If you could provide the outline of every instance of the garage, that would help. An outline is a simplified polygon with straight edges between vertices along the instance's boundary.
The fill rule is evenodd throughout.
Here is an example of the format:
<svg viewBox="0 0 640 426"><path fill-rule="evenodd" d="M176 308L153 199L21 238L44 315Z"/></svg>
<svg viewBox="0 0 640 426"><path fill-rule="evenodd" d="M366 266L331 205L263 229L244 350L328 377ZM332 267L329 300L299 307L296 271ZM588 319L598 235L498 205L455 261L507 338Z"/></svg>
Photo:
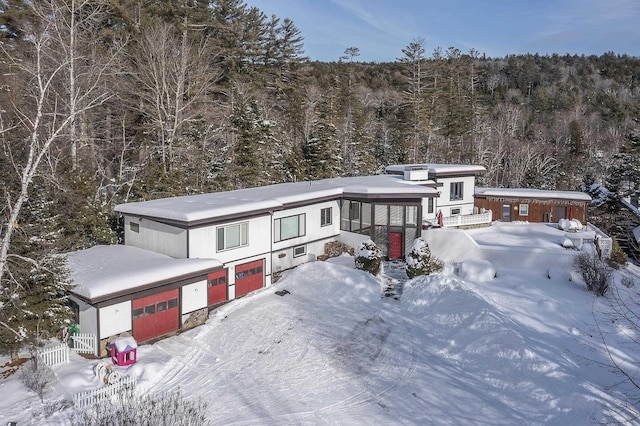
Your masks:
<svg viewBox="0 0 640 426"><path fill-rule="evenodd" d="M179 289L173 289L168 291L133 300L132 305L132 325L134 338L139 342L145 341L179 330L179 306L178 302L179 294Z"/></svg>
<svg viewBox="0 0 640 426"><path fill-rule="evenodd" d="M250 262L236 266L235 271L235 286L236 290L235 294L237 298L248 293L259 289L264 286L264 259L261 260Z"/></svg>
<svg viewBox="0 0 640 426"><path fill-rule="evenodd" d="M214 305L228 300L227 283L227 271L228 270L224 269L213 273L209 273L207 279L208 305Z"/></svg>

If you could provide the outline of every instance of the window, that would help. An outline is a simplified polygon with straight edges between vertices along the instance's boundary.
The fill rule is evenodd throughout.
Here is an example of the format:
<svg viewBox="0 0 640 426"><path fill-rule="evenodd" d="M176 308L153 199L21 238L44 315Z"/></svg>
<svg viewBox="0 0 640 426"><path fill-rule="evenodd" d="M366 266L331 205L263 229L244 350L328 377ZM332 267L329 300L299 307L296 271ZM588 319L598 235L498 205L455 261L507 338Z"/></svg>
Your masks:
<svg viewBox="0 0 640 426"><path fill-rule="evenodd" d="M168 301L168 309L172 309L177 307L178 303L178 302L177 298L173 298Z"/></svg>
<svg viewBox="0 0 640 426"><path fill-rule="evenodd" d="M418 210L417 206L406 206L405 209L406 214L406 218L405 221L406 225L411 225L416 226L417 224L417 214Z"/></svg>
<svg viewBox="0 0 640 426"><path fill-rule="evenodd" d="M302 256L306 254L306 245L302 245L293 248L293 257L298 257Z"/></svg>
<svg viewBox="0 0 640 426"><path fill-rule="evenodd" d="M155 313L155 305L149 305L144 308L145 311L144 312L145 315L151 315Z"/></svg>
<svg viewBox="0 0 640 426"><path fill-rule="evenodd" d="M274 220L274 240L277 242L303 236L306 234L306 225L305 227L306 214L301 214L297 215L291 216Z"/></svg>
<svg viewBox="0 0 640 426"><path fill-rule="evenodd" d="M227 250L248 245L248 222L244 222L237 224L224 226L217 228L217 250L220 251Z"/></svg>
<svg viewBox="0 0 640 426"><path fill-rule="evenodd" d="M130 222L129 225L130 225L130 229L132 232L139 233L139 223L134 222Z"/></svg>
<svg viewBox="0 0 640 426"><path fill-rule="evenodd" d="M434 213L434 199L432 198L428 198L427 211L427 213L431 213L430 214Z"/></svg>
<svg viewBox="0 0 640 426"><path fill-rule="evenodd" d="M167 302L165 301L161 302L160 301L157 305L157 312L161 312L165 311L167 306Z"/></svg>
<svg viewBox="0 0 640 426"><path fill-rule="evenodd" d="M450 200L453 201L458 200L462 200L463 198L463 182L454 182L450 183Z"/></svg>
<svg viewBox="0 0 640 426"><path fill-rule="evenodd" d="M327 226L332 224L332 207L327 207L329 208L325 208L321 209L321 225L322 227Z"/></svg>
<svg viewBox="0 0 640 426"><path fill-rule="evenodd" d="M519 207L519 214L522 216L528 216L528 204L520 204Z"/></svg>
<svg viewBox="0 0 640 426"><path fill-rule="evenodd" d="M143 317L144 313L144 312L143 308L137 308L133 310L132 315L133 319L138 319Z"/></svg>
<svg viewBox="0 0 640 426"><path fill-rule="evenodd" d="M451 210L451 214L452 216L456 215L460 215L461 211L461 209L459 208L452 208Z"/></svg>

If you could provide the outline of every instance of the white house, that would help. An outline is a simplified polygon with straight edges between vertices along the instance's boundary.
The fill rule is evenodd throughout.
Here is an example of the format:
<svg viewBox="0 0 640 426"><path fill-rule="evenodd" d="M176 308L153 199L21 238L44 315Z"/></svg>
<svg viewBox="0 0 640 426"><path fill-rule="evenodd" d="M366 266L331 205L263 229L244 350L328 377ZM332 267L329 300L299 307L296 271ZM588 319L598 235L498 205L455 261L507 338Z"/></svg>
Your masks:
<svg viewBox="0 0 640 426"><path fill-rule="evenodd" d="M162 199L118 205L115 210L124 217L124 240L126 247L140 250L138 254L122 252L122 261L109 261L108 266L131 262L134 268L138 258L160 256L155 261L169 265L178 262L190 272L179 279L172 279L171 271L150 283L143 275L124 280L117 276L104 275L106 291L99 292L87 274L72 277L80 284L71 295L78 307L81 331L96 331L103 340L124 332L131 333L141 342L183 327L190 314L270 285L273 274L313 260L323 253L326 242L339 241L354 246L367 239L373 239L388 259L403 258L415 239L422 235L423 223L434 223L440 210L445 218L473 215L475 175L485 170L478 166L436 165L389 166L389 174L280 184L232 191ZM159 317L158 310L174 298L176 311L171 314L171 326L153 328L149 324L168 321ZM82 262L99 266L101 259L89 260L93 254L89 250L70 255L76 267L82 269ZM139 260L140 271L162 268L156 264Z"/></svg>

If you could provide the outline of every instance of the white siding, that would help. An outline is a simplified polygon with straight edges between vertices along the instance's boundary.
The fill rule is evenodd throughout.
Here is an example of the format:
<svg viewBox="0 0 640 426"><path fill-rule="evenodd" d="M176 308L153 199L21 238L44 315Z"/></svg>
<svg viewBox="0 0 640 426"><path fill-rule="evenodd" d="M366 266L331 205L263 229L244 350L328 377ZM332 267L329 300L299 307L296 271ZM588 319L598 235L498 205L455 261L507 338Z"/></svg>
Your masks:
<svg viewBox="0 0 640 426"><path fill-rule="evenodd" d="M336 237L340 232L340 211L338 201L331 201L303 207L274 212L273 220L304 213L306 216L306 231L304 236L294 238L278 242L273 244L273 249L274 253L278 251L321 239L326 239ZM325 208L332 208L332 225L321 226L321 211ZM275 234L271 236L275 241ZM318 255L323 253L314 253Z"/></svg>
<svg viewBox="0 0 640 426"><path fill-rule="evenodd" d="M192 284L186 285L182 287L182 313L185 314L189 313L207 306L207 281L203 280Z"/></svg>
<svg viewBox="0 0 640 426"><path fill-rule="evenodd" d="M78 304L79 308L79 322L80 332L85 333L91 333L98 334L97 325L97 310L92 306L70 295L70 297L73 301Z"/></svg>
<svg viewBox="0 0 640 426"><path fill-rule="evenodd" d="M320 255L324 253L324 246L326 242L332 241L335 239L332 238L310 243L305 243L275 251L272 256L273 268L273 272L276 272L292 268L308 262L313 261ZM294 257L294 248L303 247L307 250L305 255Z"/></svg>
<svg viewBox="0 0 640 426"><path fill-rule="evenodd" d="M99 309L100 338L103 339L123 332L132 330L132 306L131 301L127 301Z"/></svg>
<svg viewBox="0 0 640 426"><path fill-rule="evenodd" d="M438 189L441 193L437 200L435 211L436 215L439 209L445 218L451 216L451 208L461 208L460 214L473 214L475 182L475 176L464 176L466 177L444 178L439 178L437 182L443 184ZM450 200L450 188L453 182L463 182L463 198L460 200ZM424 213L426 220L432 219Z"/></svg>
<svg viewBox="0 0 640 426"><path fill-rule="evenodd" d="M189 258L211 258L216 259L226 264L241 259L246 259L258 255L264 255L271 251L270 240L271 230L270 215L266 215L248 220L249 225L248 230L248 242L247 246L221 251L217 251L217 227L245 222L246 221L231 221L213 226L209 226L190 230L189 241Z"/></svg>
<svg viewBox="0 0 640 426"><path fill-rule="evenodd" d="M138 247L177 258L187 258L187 230L145 219L140 219L135 217L125 216L125 244L131 246ZM131 222L138 227L138 232L131 231Z"/></svg>

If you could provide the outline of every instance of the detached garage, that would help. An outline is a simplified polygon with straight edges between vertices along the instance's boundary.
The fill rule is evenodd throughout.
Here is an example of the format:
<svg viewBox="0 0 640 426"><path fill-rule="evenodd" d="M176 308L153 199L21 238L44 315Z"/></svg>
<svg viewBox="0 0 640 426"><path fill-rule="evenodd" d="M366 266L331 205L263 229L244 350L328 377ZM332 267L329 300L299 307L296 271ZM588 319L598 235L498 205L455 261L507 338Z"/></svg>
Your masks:
<svg viewBox="0 0 640 426"><path fill-rule="evenodd" d="M70 292L70 299L81 332L96 334L100 343L100 356L106 356L108 344L120 335L131 335L140 343L183 329L204 323L208 315L208 306L226 300L227 290L226 272L219 261L212 259L177 259L161 254L130 246L116 245L112 246L98 246L66 255L71 278L75 285ZM218 289L212 300L210 288L214 278Z"/></svg>

